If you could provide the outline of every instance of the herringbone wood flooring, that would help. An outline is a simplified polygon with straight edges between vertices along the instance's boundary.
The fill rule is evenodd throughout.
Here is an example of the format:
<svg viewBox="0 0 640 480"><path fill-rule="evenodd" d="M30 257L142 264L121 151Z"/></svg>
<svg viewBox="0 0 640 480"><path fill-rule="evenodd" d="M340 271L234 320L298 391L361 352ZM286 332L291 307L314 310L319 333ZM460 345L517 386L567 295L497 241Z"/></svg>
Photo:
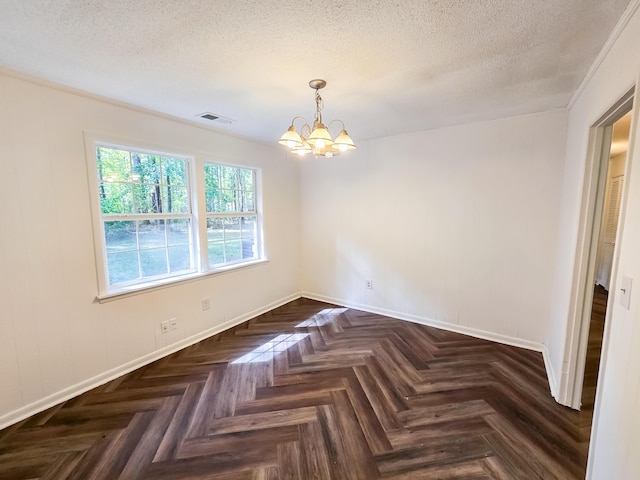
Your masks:
<svg viewBox="0 0 640 480"><path fill-rule="evenodd" d="M582 406L593 410L595 400L595 396L604 332L604 324L608 297L608 293L602 286L596 285L594 289L586 359L583 385L582 396Z"/></svg>
<svg viewBox="0 0 640 480"><path fill-rule="evenodd" d="M140 369L6 429L0 432L0 479L179 479L448 479L575 479L584 477L587 441L579 429L579 414L556 404L550 396L541 354L363 312L304 299L300 299Z"/></svg>

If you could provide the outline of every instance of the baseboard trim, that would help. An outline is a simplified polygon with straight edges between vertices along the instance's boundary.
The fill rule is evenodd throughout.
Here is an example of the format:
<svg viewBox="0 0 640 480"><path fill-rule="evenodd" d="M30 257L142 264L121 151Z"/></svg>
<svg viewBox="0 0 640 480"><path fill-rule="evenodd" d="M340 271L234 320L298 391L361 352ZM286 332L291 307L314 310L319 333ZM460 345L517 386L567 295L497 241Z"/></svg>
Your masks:
<svg viewBox="0 0 640 480"><path fill-rule="evenodd" d="M549 354L548 345L543 345L542 353L546 371L551 394L554 399L559 403L561 403L558 396L559 392L557 380Z"/></svg>
<svg viewBox="0 0 640 480"><path fill-rule="evenodd" d="M386 316L440 329L535 351L542 353L552 396L557 400L557 384L547 346L543 344L496 333L448 323L428 318L348 301L341 299L305 291L295 293L215 326L163 348L155 351L52 394L42 399L0 416L0 430L108 382L173 353L288 303L302 297Z"/></svg>
<svg viewBox="0 0 640 480"><path fill-rule="evenodd" d="M367 305L350 302L340 299L304 291L300 294L303 297L364 311L377 314L384 315L389 317L412 322L470 336L539 352L543 352L545 345L540 343L487 331L448 323L428 318Z"/></svg>
<svg viewBox="0 0 640 480"><path fill-rule="evenodd" d="M81 382L49 395L39 400L0 416L0 430L90 390L173 353L265 313L301 297L301 293L295 293L288 296L234 318L184 339L114 368Z"/></svg>
<svg viewBox="0 0 640 480"><path fill-rule="evenodd" d="M372 313L383 315L394 318L467 335L477 338L493 341L542 353L544 363L551 395L558 402L558 386L555 373L552 366L547 345L527 340L463 326L451 324L444 322L432 319L358 303L350 302L340 299L317 294L310 292L304 291L300 294L303 297L356 309Z"/></svg>

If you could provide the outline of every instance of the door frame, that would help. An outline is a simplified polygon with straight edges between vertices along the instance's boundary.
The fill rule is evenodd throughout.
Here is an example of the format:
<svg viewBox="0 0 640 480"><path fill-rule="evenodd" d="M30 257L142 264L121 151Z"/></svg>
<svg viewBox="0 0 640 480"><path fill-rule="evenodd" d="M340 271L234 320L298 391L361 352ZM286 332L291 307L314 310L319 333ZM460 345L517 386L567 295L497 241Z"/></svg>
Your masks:
<svg viewBox="0 0 640 480"><path fill-rule="evenodd" d="M632 127L636 120L638 107L634 105L635 85L618 99L614 104L590 129L580 212L578 234L569 313L567 338L563 364L567 370L561 377L557 401L574 409L580 409L593 297L593 286L595 278L595 266L603 209L613 124L628 112L633 110ZM611 293L615 287L618 258L618 241L614 249L610 288ZM621 213L623 212L628 184L626 181L623 187ZM631 144L630 146L625 167L625 176L629 173ZM616 238L620 238L623 226L622 220L618 225ZM606 314L605 325L609 318L610 309L608 305Z"/></svg>

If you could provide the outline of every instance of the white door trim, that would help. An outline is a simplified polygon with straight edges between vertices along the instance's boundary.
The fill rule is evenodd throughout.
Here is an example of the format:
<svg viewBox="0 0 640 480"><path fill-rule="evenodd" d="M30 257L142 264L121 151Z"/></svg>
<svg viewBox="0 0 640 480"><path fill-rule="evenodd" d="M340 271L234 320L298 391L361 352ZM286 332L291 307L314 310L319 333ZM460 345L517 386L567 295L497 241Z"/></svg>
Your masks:
<svg viewBox="0 0 640 480"><path fill-rule="evenodd" d="M569 314L567 326L567 340L564 353L563 370L558 391L558 402L576 409L580 408L592 300L596 255L603 206L612 129L612 124L633 108L635 86L625 93L590 129L580 214ZM618 252L615 246L612 272L612 288L616 287L614 280L617 270ZM638 107L635 106L632 122L636 121ZM625 175L629 171L630 161L625 167ZM622 221L618 226L618 236L622 227ZM608 306L606 315L608 320L610 312ZM628 187L624 184L625 193Z"/></svg>

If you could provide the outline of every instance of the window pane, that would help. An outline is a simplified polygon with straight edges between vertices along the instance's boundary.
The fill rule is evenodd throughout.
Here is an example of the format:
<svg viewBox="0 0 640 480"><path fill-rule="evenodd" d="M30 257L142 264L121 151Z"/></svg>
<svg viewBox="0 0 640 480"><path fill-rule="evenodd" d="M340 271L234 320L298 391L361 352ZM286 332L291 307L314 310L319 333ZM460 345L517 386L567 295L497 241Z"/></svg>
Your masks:
<svg viewBox="0 0 640 480"><path fill-rule="evenodd" d="M162 163L162 178L160 183L168 185L173 185L186 186L187 182L186 175L186 164L185 160L181 159L170 158L164 157Z"/></svg>
<svg viewBox="0 0 640 480"><path fill-rule="evenodd" d="M225 210L225 203L223 190L218 189L217 191L216 189L215 195L213 199L213 208L212 212L224 212Z"/></svg>
<svg viewBox="0 0 640 480"><path fill-rule="evenodd" d="M108 214L153 213L190 213L190 203L187 185L187 160L133 152L98 146L97 152L100 181L100 196L102 213Z"/></svg>
<svg viewBox="0 0 640 480"><path fill-rule="evenodd" d="M234 190L222 189L220 192L220 204L217 211L230 213L231 212L238 212L238 203L237 194L238 192Z"/></svg>
<svg viewBox="0 0 640 480"><path fill-rule="evenodd" d="M223 191L219 189L211 187L206 187L206 211L209 213L214 213L223 212L224 208Z"/></svg>
<svg viewBox="0 0 640 480"><path fill-rule="evenodd" d="M190 210L187 189L186 187L166 186L161 187L162 193L162 204L163 212L170 213L188 213Z"/></svg>
<svg viewBox="0 0 640 480"><path fill-rule="evenodd" d="M256 225L256 217L242 217L241 222L242 244L242 259L257 258Z"/></svg>
<svg viewBox="0 0 640 480"><path fill-rule="evenodd" d="M219 206L221 202L220 199L220 190L213 190L206 186L206 211L209 213L219 212L220 208Z"/></svg>
<svg viewBox="0 0 640 480"><path fill-rule="evenodd" d="M224 244L221 242L208 242L208 262L210 266L221 264L225 262L224 251Z"/></svg>
<svg viewBox="0 0 640 480"><path fill-rule="evenodd" d="M221 166L221 182L220 187L226 189L235 189L239 188L238 181L238 168L234 167L226 166Z"/></svg>
<svg viewBox="0 0 640 480"><path fill-rule="evenodd" d="M205 185L206 211L210 214L234 214L238 216L229 217L222 215L218 218L208 218L207 225L209 261L210 266L237 262L241 260L258 258L257 231L257 216L251 213L256 212L256 187L255 182L256 174L254 169L212 164L205 164ZM249 213L243 216L243 211Z"/></svg>
<svg viewBox="0 0 640 480"><path fill-rule="evenodd" d="M105 234L107 281L109 285L126 283L134 285L150 277L167 276L175 272L193 271L195 262L193 245L192 218L178 219L167 219L165 213L191 214L191 194L188 183L188 159L134 151L124 148L112 148L105 146L96 146L96 157L99 180L98 184L102 215L137 215L139 220L113 221L109 218L102 217ZM219 231L224 239L224 224L219 224Z"/></svg>
<svg viewBox="0 0 640 480"><path fill-rule="evenodd" d="M103 214L128 214L133 212L133 196L130 184L122 183L102 183L99 185L100 193L100 198L101 210Z"/></svg>
<svg viewBox="0 0 640 480"><path fill-rule="evenodd" d="M257 258L257 250L254 238L243 238L241 242L242 242L242 258L244 259Z"/></svg>
<svg viewBox="0 0 640 480"><path fill-rule="evenodd" d="M216 241L224 239L224 228L222 219L214 218L216 219L207 219L207 235L209 241Z"/></svg>
<svg viewBox="0 0 640 480"><path fill-rule="evenodd" d="M247 211L253 210L253 193L244 191L232 190L221 190L222 197L222 201L221 211L228 213Z"/></svg>
<svg viewBox="0 0 640 480"><path fill-rule="evenodd" d="M137 251L129 251L131 252L115 253L109 253L107 256L108 280L111 285L135 280L139 278L138 256Z"/></svg>
<svg viewBox="0 0 640 480"><path fill-rule="evenodd" d="M165 220L145 220L138 222L138 227L139 243L141 249L159 247L163 247L166 245L165 228Z"/></svg>
<svg viewBox="0 0 640 480"><path fill-rule="evenodd" d="M130 156L130 152L103 147L97 147L96 151L99 181L107 182L126 181L131 173Z"/></svg>
<svg viewBox="0 0 640 480"><path fill-rule="evenodd" d="M206 188L217 189L220 187L219 179L220 173L220 166L213 164L205 164Z"/></svg>
<svg viewBox="0 0 640 480"><path fill-rule="evenodd" d="M222 204L220 188L220 166L212 164L205 164L205 187L206 209L207 212L222 212L221 206Z"/></svg>
<svg viewBox="0 0 640 480"><path fill-rule="evenodd" d="M189 246L191 237L190 223L190 219L179 219L175 220L167 220L167 241L169 245L174 245L185 244Z"/></svg>
<svg viewBox="0 0 640 480"><path fill-rule="evenodd" d="M239 260L242 258L242 244L240 240L229 241L225 242L225 257L227 262L231 262Z"/></svg>
<svg viewBox="0 0 640 480"><path fill-rule="evenodd" d="M225 240L238 239L241 237L240 217L232 217L224 219L224 230Z"/></svg>
<svg viewBox="0 0 640 480"><path fill-rule="evenodd" d="M240 168L239 173L240 183L239 188L243 190L252 191L254 190L254 175L253 170Z"/></svg>
<svg viewBox="0 0 640 480"><path fill-rule="evenodd" d="M255 171L252 169L219 165L213 165L209 164L205 166L205 187L206 209L207 213L221 213L250 212L255 211Z"/></svg>
<svg viewBox="0 0 640 480"><path fill-rule="evenodd" d="M241 226L242 238L256 238L256 217L241 217Z"/></svg>
<svg viewBox="0 0 640 480"><path fill-rule="evenodd" d="M162 199L160 193L160 187L157 185L151 185L146 184L142 185L134 185L135 209L135 213L162 213Z"/></svg>
<svg viewBox="0 0 640 480"><path fill-rule="evenodd" d="M173 272L178 272L192 269L191 268L191 254L189 245L181 245L177 246L168 247L168 252L170 271Z"/></svg>
<svg viewBox="0 0 640 480"><path fill-rule="evenodd" d="M239 206L241 207L239 211L248 212L255 211L254 192L245 191L241 191L240 194L241 201Z"/></svg>
<svg viewBox="0 0 640 480"><path fill-rule="evenodd" d="M141 183L148 183L153 184L160 183L160 161L158 157L154 155L149 155L136 152L131 152L131 156L133 173L139 175Z"/></svg>
<svg viewBox="0 0 640 480"><path fill-rule="evenodd" d="M140 262L143 277L162 275L168 273L166 250L165 248L158 248L160 249L140 250Z"/></svg>
<svg viewBox="0 0 640 480"><path fill-rule="evenodd" d="M105 240L107 253L112 253L133 250L137 250L137 242L135 222L131 221L111 221L107 222L104 222Z"/></svg>

